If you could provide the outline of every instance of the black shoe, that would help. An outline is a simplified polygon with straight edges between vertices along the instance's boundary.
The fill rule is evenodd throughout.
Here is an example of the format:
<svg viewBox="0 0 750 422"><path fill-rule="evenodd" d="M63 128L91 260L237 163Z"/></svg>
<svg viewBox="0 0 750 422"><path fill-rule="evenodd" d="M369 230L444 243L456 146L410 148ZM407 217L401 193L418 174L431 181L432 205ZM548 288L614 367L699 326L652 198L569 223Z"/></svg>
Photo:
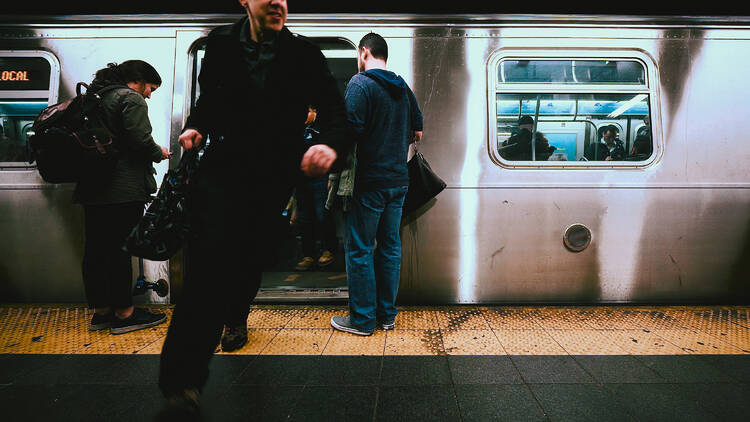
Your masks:
<svg viewBox="0 0 750 422"><path fill-rule="evenodd" d="M225 327L225 331L221 340L222 352L229 352L237 350L243 347L248 341L248 332L245 325L239 325L241 326L228 327L230 326Z"/></svg>
<svg viewBox="0 0 750 422"><path fill-rule="evenodd" d="M108 313L103 315L94 313L91 319L90 324L89 331L97 331L105 329L110 328L114 317L112 313Z"/></svg>
<svg viewBox="0 0 750 422"><path fill-rule="evenodd" d="M166 314L160 313L152 313L145 309L141 308L135 308L132 314L128 318L122 319L115 316L113 318L111 328L110 330L111 334L121 334L147 328L155 326L165 322L167 318Z"/></svg>
<svg viewBox="0 0 750 422"><path fill-rule="evenodd" d="M391 319L393 320L386 320L378 321L378 324L382 330L394 330L395 328L395 319Z"/></svg>
<svg viewBox="0 0 750 422"><path fill-rule="evenodd" d="M197 390L191 389L185 391L182 395L169 397L163 409L157 414L156 421L163 422L195 422L203 420L200 410L199 403L199 394Z"/></svg>

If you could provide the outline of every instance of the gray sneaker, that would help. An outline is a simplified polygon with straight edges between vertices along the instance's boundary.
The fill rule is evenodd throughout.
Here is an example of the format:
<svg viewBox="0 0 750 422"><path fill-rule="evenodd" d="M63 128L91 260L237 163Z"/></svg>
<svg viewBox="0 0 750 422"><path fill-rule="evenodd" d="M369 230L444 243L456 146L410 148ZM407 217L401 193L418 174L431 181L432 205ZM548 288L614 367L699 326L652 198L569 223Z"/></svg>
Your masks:
<svg viewBox="0 0 750 422"><path fill-rule="evenodd" d="M363 331L351 324L349 316L333 316L331 319L331 324L334 329L341 331L363 336L369 336L374 333L371 331Z"/></svg>

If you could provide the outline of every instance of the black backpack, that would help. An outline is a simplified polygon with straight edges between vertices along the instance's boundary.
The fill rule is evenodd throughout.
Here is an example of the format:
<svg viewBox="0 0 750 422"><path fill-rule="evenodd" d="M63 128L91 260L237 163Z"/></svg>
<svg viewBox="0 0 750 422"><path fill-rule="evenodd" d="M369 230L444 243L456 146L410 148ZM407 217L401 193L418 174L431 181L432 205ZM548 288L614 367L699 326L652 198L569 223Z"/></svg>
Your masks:
<svg viewBox="0 0 750 422"><path fill-rule="evenodd" d="M36 119L32 127L34 134L28 139L31 152L31 162L35 161L42 178L49 183L67 183L85 180L104 180L111 174L120 155L111 132L103 123L102 114L102 97L105 92L127 86L121 85L109 85L95 92L88 92L88 84L79 82L76 87L76 97L66 101L45 108ZM87 88L87 93L81 93L82 86Z"/></svg>

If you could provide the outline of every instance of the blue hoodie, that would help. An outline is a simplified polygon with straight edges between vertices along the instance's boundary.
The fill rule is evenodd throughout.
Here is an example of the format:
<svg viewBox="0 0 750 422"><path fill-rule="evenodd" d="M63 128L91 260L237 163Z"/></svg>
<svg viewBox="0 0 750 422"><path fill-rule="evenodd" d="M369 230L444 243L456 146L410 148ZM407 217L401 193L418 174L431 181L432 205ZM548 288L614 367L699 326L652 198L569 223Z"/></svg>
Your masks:
<svg viewBox="0 0 750 422"><path fill-rule="evenodd" d="M409 181L407 166L408 146L412 139L412 132L423 130L423 117L413 93L404 80L399 76L387 70L373 69L355 75L348 84L345 95L348 121L358 137L357 166L355 181L355 191L371 191L380 189L407 186Z"/></svg>

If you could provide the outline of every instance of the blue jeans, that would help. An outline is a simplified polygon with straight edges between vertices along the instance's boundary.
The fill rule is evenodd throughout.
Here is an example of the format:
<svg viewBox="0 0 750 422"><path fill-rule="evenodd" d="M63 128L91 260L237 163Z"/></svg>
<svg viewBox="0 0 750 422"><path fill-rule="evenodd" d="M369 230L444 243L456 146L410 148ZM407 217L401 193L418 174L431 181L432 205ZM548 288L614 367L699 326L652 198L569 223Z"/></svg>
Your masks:
<svg viewBox="0 0 750 422"><path fill-rule="evenodd" d="M347 277L349 289L349 306L351 323L360 330L373 331L377 321L392 321L398 313L395 304L400 277L401 245L399 230L404 200L408 187L382 189L369 192L355 192L349 210L345 214L345 241Z"/></svg>

